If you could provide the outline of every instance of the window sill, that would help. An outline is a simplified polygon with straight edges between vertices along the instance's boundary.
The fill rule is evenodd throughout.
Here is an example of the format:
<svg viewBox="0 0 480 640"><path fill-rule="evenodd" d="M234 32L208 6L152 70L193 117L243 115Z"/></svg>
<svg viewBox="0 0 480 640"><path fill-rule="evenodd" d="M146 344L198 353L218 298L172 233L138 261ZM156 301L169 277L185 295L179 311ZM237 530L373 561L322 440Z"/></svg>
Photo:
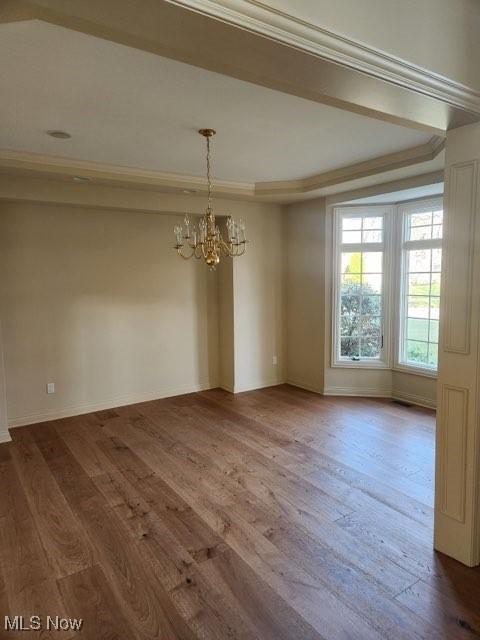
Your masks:
<svg viewBox="0 0 480 640"><path fill-rule="evenodd" d="M384 370L392 368L386 362L380 361L371 361L365 360L353 361L348 360L344 361L336 361L331 364L331 368L338 368L361 369L382 369Z"/></svg>
<svg viewBox="0 0 480 640"><path fill-rule="evenodd" d="M393 370L403 373L425 377L433 379L437 379L438 375L438 370L431 370L431 369L398 364L393 367Z"/></svg>

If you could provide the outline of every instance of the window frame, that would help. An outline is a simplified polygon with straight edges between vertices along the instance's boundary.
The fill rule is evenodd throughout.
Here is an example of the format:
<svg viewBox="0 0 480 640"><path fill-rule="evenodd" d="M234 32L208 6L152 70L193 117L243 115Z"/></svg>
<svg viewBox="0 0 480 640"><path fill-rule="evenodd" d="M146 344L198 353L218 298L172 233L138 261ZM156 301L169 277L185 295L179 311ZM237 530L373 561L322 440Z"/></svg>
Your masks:
<svg viewBox="0 0 480 640"><path fill-rule="evenodd" d="M331 366L337 368L364 369L391 369L391 341L392 333L391 329L392 289L391 285L392 257L392 214L395 207L388 205L379 205L359 206L350 206L334 207L333 214L333 240L332 319ZM383 243L352 243L352 250L368 251L368 245L382 246L383 256L382 303L383 332L383 344L379 358L361 358L357 360L348 359L340 356L340 333L339 329L340 321L341 287L340 279L341 275L341 255L346 245L342 245L341 239L342 227L342 220L345 216L352 217L364 217L367 216L383 217Z"/></svg>
<svg viewBox="0 0 480 640"><path fill-rule="evenodd" d="M412 241L406 240L407 220L407 214L427 212L439 206L444 212L444 204L443 197L431 198L401 203L397 205L397 216L395 233L397 241L396 264L400 278L396 284L397 288L395 310L395 327L394 336L395 344L393 369L402 372L433 378L438 378L438 368L411 364L402 361L406 336L405 335L405 308L407 281L406 258L406 252L410 249L417 247L439 248L443 249L443 237L439 239Z"/></svg>

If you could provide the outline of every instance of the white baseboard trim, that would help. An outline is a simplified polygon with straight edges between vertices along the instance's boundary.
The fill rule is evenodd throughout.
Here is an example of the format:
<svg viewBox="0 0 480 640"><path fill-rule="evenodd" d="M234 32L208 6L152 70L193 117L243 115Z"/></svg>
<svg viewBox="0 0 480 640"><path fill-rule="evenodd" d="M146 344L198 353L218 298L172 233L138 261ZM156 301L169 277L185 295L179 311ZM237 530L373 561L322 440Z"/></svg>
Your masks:
<svg viewBox="0 0 480 640"><path fill-rule="evenodd" d="M436 402L427 397L406 393L394 391L388 388L370 388L348 387L326 387L324 391L324 395L329 396L341 396L364 397L373 397L384 398L403 401L418 406L431 409L436 409Z"/></svg>
<svg viewBox="0 0 480 640"><path fill-rule="evenodd" d="M234 388L228 385L220 384L219 383L218 387L230 393L234 393Z"/></svg>
<svg viewBox="0 0 480 640"><path fill-rule="evenodd" d="M320 394L323 394L323 389L310 384L303 381L289 378L287 378L286 383L292 386L293 386L309 391Z"/></svg>
<svg viewBox="0 0 480 640"><path fill-rule="evenodd" d="M393 391L392 394L392 399L410 403L422 407L432 409L436 409L436 401L430 399L426 397L408 393L403 392Z"/></svg>
<svg viewBox="0 0 480 640"><path fill-rule="evenodd" d="M310 391L327 396L345 396L390 398L403 401L426 408L435 409L437 404L429 398L417 395L400 392L393 392L389 389L375 388L343 387L326 387L322 390L301 381L293 379L280 380L274 379L259 382L253 385L231 388L227 386L211 382L186 387L174 388L161 391L148 392L112 398L104 401L92 403L84 403L77 405L73 405L51 411L20 416L9 419L8 428L12 428L94 412L117 407L202 391L219 387L231 393L239 393L279 385L286 383ZM3 430L0 434L0 443L11 441L8 431Z"/></svg>
<svg viewBox="0 0 480 640"><path fill-rule="evenodd" d="M8 427L12 428L69 417L72 417L92 412L105 410L136 403L144 402L201 391L217 387L218 383L209 383L202 384L185 387L174 388L160 391L147 392L112 398L108 400L92 403L86 403L64 407L48 412L32 414L11 418L8 422Z"/></svg>
<svg viewBox="0 0 480 640"><path fill-rule="evenodd" d="M245 385L235 385L233 393L239 393L256 390L264 388L273 386L277 386L286 383L285 379L271 379L269 380L257 381L256 383Z"/></svg>
<svg viewBox="0 0 480 640"><path fill-rule="evenodd" d="M373 388L350 387L341 387L334 386L330 387L325 387L323 394L327 396L340 396L367 397L390 398L392 397L391 389L387 388L371 387Z"/></svg>

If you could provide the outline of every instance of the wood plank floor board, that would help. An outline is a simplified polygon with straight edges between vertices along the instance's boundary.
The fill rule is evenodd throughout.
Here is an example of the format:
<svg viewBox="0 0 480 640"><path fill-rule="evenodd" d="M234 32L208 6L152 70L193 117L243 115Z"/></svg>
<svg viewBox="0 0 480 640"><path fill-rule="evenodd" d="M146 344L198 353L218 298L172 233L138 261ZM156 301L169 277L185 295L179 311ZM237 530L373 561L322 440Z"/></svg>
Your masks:
<svg viewBox="0 0 480 640"><path fill-rule="evenodd" d="M421 580L397 596L397 600L401 602L435 628L448 633L448 638L457 639L480 637L480 609L478 599L474 607L472 601L465 602L461 597L452 598L437 590L430 587Z"/></svg>
<svg viewBox="0 0 480 640"><path fill-rule="evenodd" d="M242 407L241 411L248 415L284 434L293 435L296 439L322 454L344 463L355 470L370 476L431 507L433 506L433 499L431 487L425 487L420 481L416 482L407 474L398 469L393 474L386 455L383 461L368 453L368 445L364 446L363 450L359 451L345 440L340 443L322 433L320 429L305 422L299 427L296 416L287 421L279 410L272 406L269 411L272 417L266 418L249 407ZM425 465L429 465L428 461L424 461Z"/></svg>
<svg viewBox="0 0 480 640"><path fill-rule="evenodd" d="M431 531L432 509L376 481L359 473L355 474L352 470L304 445L294 443L297 450L300 446L309 453L300 452L301 463L297 463L295 454L287 449L294 440L284 437L279 447L271 441L268 451L265 444L260 452L271 460L293 472L352 509L369 508L382 511L385 517L391 517L390 508L410 518L414 515L417 522ZM247 435L235 428L235 423L225 419L215 423L215 428L256 449L257 438L252 442L251 436L252 428L247 429ZM215 410L206 411L201 407L197 411L213 420L215 416ZM313 469L310 473L302 464L308 454L308 466Z"/></svg>
<svg viewBox="0 0 480 640"><path fill-rule="evenodd" d="M83 640L132 640L139 637L135 630L131 628L123 614L120 604L115 598L100 566L95 565L87 569L59 580L58 585L70 617L83 620L81 631L75 635Z"/></svg>
<svg viewBox="0 0 480 640"><path fill-rule="evenodd" d="M47 615L51 612L61 616L67 613L55 580L52 576L52 566L43 547L35 522L19 479L12 462L0 463L0 503L2 507L2 514L0 518L0 565L5 594L1 614L13 616L18 613L27 619L31 616L44 611ZM46 639L55 636L63 640L71 637L71 633L63 632L49 633L44 629L40 637ZM39 637L40 633L32 631L31 635ZM3 616L0 623L4 623Z"/></svg>
<svg viewBox="0 0 480 640"><path fill-rule="evenodd" d="M34 520L38 530L50 564L57 579L92 566L93 560L92 548L79 524L76 516L60 490L52 475L45 459L36 444L23 442L14 444L11 450L14 466L23 488Z"/></svg>
<svg viewBox="0 0 480 640"><path fill-rule="evenodd" d="M155 578L151 571L151 567L142 561L141 556L118 515L111 509L93 482L67 449L62 456L49 459L49 465L53 475L64 494L76 512L83 528L94 545L98 561L117 598L120 602L129 623L135 630L139 638L152 640L159 637L169 639L184 637L188 640L195 637L176 609L171 606L164 588ZM38 445L46 451L50 449L51 439Z"/></svg>
<svg viewBox="0 0 480 640"><path fill-rule="evenodd" d="M327 588L282 556L272 544L235 511L225 510L225 504L215 502L216 495L207 496L199 495L199 484L196 472L190 472L159 444L151 438L135 434L131 439L139 456L150 466L169 484L176 487L178 492L243 559L253 568L262 571L267 583L281 595L320 633L332 634L336 628L343 634L355 634L359 638L374 638L378 635L377 631L368 627L362 618L333 595Z"/></svg>
<svg viewBox="0 0 480 640"><path fill-rule="evenodd" d="M386 400L324 397L286 385L234 395L218 389L123 407L12 430L13 441L0 450L0 606L13 616L32 611L85 618L85 628L71 637L106 640L181 639L227 640L448 639L479 637L480 569L470 569L432 551L432 514L434 418L432 412L400 406Z"/></svg>

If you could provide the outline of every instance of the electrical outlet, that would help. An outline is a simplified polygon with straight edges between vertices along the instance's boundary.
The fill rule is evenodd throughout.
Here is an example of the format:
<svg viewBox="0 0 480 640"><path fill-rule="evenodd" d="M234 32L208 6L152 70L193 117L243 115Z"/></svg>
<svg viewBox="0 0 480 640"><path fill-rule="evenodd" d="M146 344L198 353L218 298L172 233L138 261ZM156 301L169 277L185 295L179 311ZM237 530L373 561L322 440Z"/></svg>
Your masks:
<svg viewBox="0 0 480 640"><path fill-rule="evenodd" d="M46 388L47 395L48 394L54 394L55 392L55 383L53 382L49 383L47 383Z"/></svg>
<svg viewBox="0 0 480 640"><path fill-rule="evenodd" d="M275 367L278 363L278 360L277 355L274 355L272 359L272 363Z"/></svg>

